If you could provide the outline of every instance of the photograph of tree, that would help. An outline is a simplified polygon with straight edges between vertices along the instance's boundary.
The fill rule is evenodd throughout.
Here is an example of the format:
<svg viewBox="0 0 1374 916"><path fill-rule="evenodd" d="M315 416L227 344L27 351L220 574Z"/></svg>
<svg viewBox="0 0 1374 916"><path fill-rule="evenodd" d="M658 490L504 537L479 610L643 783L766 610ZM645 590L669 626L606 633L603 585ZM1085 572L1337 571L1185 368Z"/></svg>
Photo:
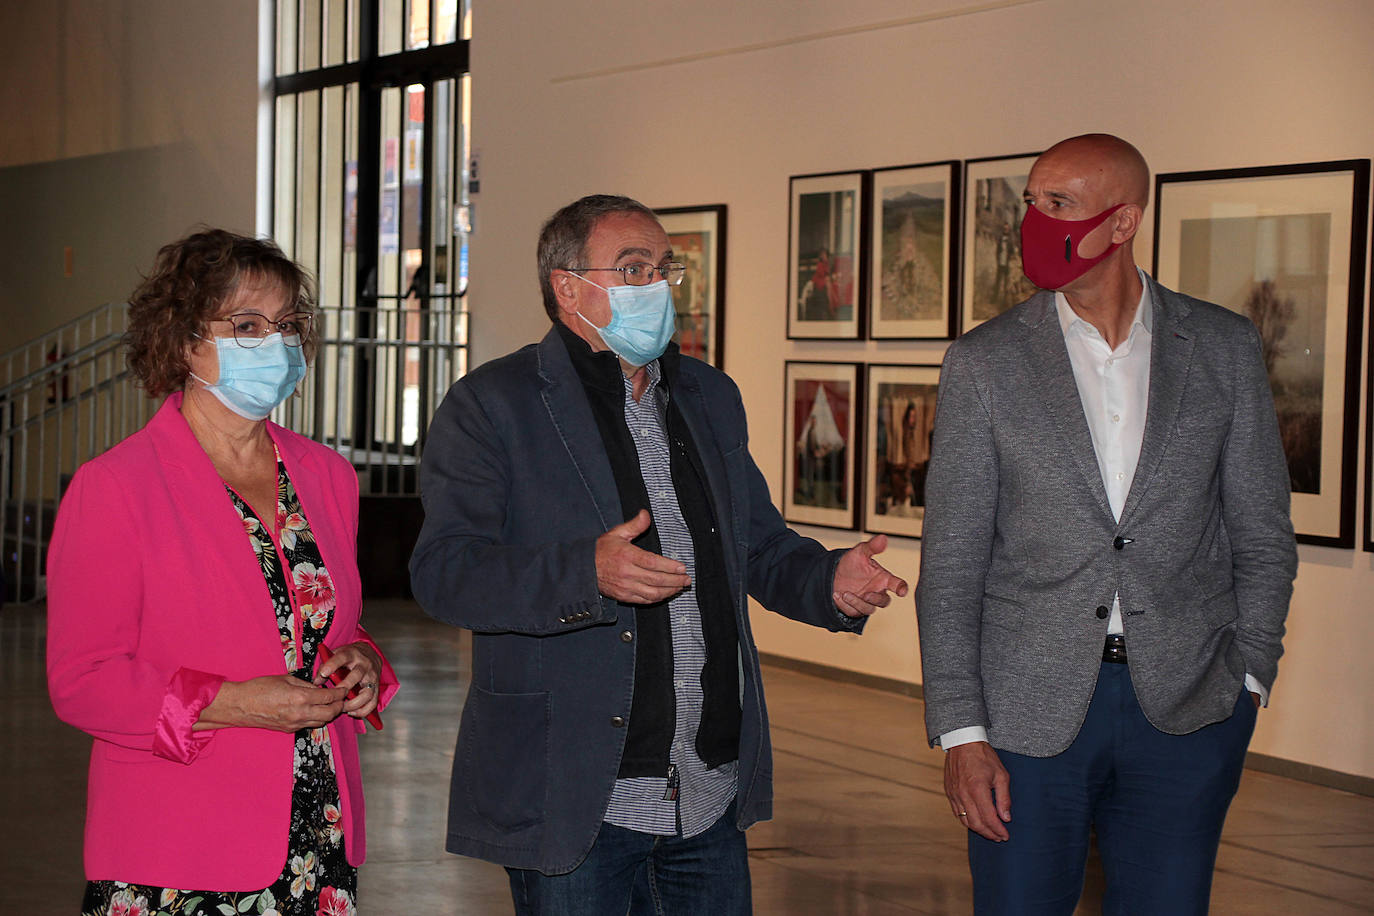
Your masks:
<svg viewBox="0 0 1374 916"><path fill-rule="evenodd" d="M1166 286L1246 315L1258 330L1288 466L1292 490L1292 519L1300 542L1340 547L1354 547L1355 454L1369 177L1369 159L1334 162L1157 175L1154 276Z"/></svg>
<svg viewBox="0 0 1374 916"><path fill-rule="evenodd" d="M1329 212L1265 216L1183 220L1180 225L1180 291L1226 307L1249 317L1259 330L1294 493L1320 493L1329 249L1332 222Z"/></svg>
<svg viewBox="0 0 1374 916"><path fill-rule="evenodd" d="M957 207L957 162L876 170L872 186L873 254L870 288L870 338L945 338L951 335L951 270L958 266L951 263L952 225Z"/></svg>

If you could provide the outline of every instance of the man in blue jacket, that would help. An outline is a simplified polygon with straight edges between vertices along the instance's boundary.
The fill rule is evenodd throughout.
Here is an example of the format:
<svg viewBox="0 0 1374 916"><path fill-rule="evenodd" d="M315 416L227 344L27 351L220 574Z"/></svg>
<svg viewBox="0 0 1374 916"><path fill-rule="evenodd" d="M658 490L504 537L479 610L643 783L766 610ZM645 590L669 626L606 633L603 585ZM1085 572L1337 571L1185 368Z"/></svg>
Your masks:
<svg viewBox="0 0 1374 916"><path fill-rule="evenodd" d="M725 374L681 354L670 341L675 324L671 290L684 274L654 213L629 198L597 195L575 201L545 223L538 245L540 287L553 327L541 341L483 366L455 383L433 419L421 469L425 522L410 564L414 592L429 615L473 631L473 679L462 717L451 787L447 849L506 865L519 914L704 913L721 916L751 912L744 828L771 815L771 754L757 652L750 632L746 594L788 617L836 631L859 632L868 614L908 588L872 558L886 547L883 536L834 552L787 529L747 448L746 420L738 389Z"/></svg>

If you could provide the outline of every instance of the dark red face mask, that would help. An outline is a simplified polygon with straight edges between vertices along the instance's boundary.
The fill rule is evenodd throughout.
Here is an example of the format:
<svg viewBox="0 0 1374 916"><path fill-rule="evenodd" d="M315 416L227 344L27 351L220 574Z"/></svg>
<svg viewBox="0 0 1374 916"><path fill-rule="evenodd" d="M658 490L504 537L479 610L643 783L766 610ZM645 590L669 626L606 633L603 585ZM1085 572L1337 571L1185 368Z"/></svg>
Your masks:
<svg viewBox="0 0 1374 916"><path fill-rule="evenodd" d="M1033 284L1044 290L1057 290L1081 276L1106 258L1118 247L1119 243L1111 244L1097 257L1085 258L1078 255L1078 247L1085 237L1126 204L1122 203L1112 207L1090 218L1079 220L1063 220L1048 216L1033 206L1029 206L1021 225L1021 240L1023 271Z"/></svg>

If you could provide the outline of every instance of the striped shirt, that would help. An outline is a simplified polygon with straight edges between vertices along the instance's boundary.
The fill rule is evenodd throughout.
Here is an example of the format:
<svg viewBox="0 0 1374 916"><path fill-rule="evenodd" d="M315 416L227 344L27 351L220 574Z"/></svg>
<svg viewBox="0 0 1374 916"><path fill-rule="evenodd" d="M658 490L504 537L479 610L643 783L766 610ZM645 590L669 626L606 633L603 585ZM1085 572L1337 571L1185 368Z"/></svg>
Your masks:
<svg viewBox="0 0 1374 916"><path fill-rule="evenodd" d="M709 770L697 753L695 741L704 703L701 675L706 662L706 648L695 590L689 587L669 601L676 721L668 758L680 781L676 799L671 798L668 775L617 779L604 820L618 826L648 834L694 836L711 827L724 813L736 793L737 760ZM671 473L666 414L669 392L663 384L657 359L646 367L650 382L638 403L634 399L631 379L624 378L624 417L637 450L638 461L664 557L682 562L694 583L696 578L695 555L691 535L680 508Z"/></svg>

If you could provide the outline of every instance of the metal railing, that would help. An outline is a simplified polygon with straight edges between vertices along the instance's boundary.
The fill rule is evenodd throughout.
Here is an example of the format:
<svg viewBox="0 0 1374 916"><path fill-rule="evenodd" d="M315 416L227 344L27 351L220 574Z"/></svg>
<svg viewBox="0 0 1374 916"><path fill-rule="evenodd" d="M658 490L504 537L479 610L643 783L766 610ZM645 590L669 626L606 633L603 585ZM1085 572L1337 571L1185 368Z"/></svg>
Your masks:
<svg viewBox="0 0 1374 916"><path fill-rule="evenodd" d="M127 315L127 305L112 302L0 356L0 515L7 600L30 600L43 597L46 550L56 508L67 482L78 465L107 449L146 421L154 406L133 387L126 368L121 340Z"/></svg>
<svg viewBox="0 0 1374 916"><path fill-rule="evenodd" d="M135 386L126 368L123 341L128 305L108 304L0 356L0 525L6 601L28 601L44 597L46 553L58 501L76 468L139 429L159 406ZM429 417L449 386L467 370L467 313L461 310L382 307L365 309L321 308L318 352L299 396L291 398L274 413L275 421L331 446L358 468L361 491L368 496L417 496L418 466Z"/></svg>

